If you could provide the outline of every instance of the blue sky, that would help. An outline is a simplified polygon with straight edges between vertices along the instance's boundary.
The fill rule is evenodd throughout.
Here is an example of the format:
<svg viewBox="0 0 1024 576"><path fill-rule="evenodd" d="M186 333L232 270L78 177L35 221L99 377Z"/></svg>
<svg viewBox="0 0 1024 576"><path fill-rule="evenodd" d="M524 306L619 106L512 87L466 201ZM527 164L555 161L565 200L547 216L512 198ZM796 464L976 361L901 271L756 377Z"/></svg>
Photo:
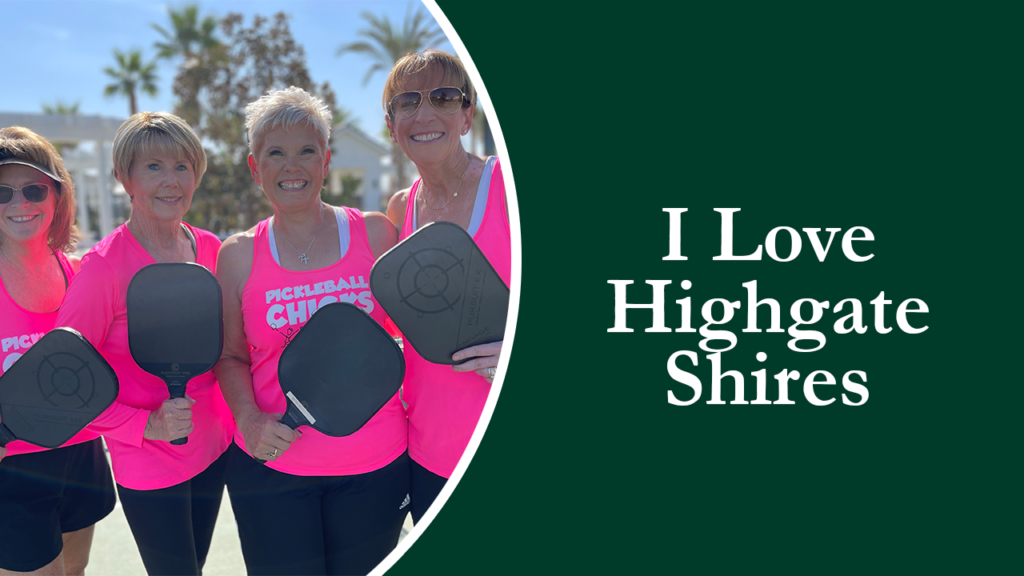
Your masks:
<svg viewBox="0 0 1024 576"><path fill-rule="evenodd" d="M190 2L107 0L2 0L1 4L0 33L6 47L3 67L7 88L0 95L0 112L40 112L43 103L80 101L81 113L126 118L129 104L124 97L104 98L103 87L110 82L101 69L114 64L112 49L141 48L146 61L155 58L154 42L162 37L150 27L151 21L169 29L168 7L178 8ZM272 0L210 0L198 2L201 15L222 16L229 12L243 13L249 25L253 14L269 16L283 10L290 15L291 34L304 47L311 76L315 82L329 81L338 96L338 104L353 111L363 130L378 138L384 121L379 101L386 75L378 72L364 88L362 79L371 63L366 56L355 54L335 57L336 47L359 39L355 33L366 25L360 14L366 11L387 16L399 26L410 4L429 14L419 1L395 0ZM158 65L160 91L155 98L139 94L139 110L171 110L173 106L172 82L178 62L163 60ZM452 46L446 42L437 48L454 53Z"/></svg>

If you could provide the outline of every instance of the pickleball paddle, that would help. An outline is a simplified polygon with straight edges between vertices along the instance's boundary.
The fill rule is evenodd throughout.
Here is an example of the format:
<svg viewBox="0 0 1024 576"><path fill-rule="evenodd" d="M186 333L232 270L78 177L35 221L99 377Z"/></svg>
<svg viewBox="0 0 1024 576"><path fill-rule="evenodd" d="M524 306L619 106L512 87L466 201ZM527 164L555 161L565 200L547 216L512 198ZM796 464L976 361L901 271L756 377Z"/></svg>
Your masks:
<svg viewBox="0 0 1024 576"><path fill-rule="evenodd" d="M166 381L171 399L185 397L187 381L211 369L220 358L223 343L221 290L217 279L203 266L192 263L159 263L145 266L132 278L127 293L127 320L129 347L134 360L145 371ZM186 437L170 441L174 445L186 444Z"/></svg>
<svg viewBox="0 0 1024 576"><path fill-rule="evenodd" d="M47 448L55 448L65 443L109 407L117 397L119 389L115 373L94 347L77 332L69 328L56 328L46 334L28 349L0 378L0 447L16 439Z"/></svg>
<svg viewBox="0 0 1024 576"><path fill-rule="evenodd" d="M405 364L401 349L383 327L359 307L349 303L335 302L318 309L282 353L278 364L278 380L288 406L280 422L294 429L305 424L328 436L337 437L347 436L359 430L398 392L404 378Z"/></svg>
<svg viewBox="0 0 1024 576"><path fill-rule="evenodd" d="M510 291L467 232L457 225L449 222L433 222L424 226L382 256L372 268L370 279L372 293L408 341L423 358L435 364L453 364L452 355L457 351L471 346L503 340L508 310Z"/></svg>

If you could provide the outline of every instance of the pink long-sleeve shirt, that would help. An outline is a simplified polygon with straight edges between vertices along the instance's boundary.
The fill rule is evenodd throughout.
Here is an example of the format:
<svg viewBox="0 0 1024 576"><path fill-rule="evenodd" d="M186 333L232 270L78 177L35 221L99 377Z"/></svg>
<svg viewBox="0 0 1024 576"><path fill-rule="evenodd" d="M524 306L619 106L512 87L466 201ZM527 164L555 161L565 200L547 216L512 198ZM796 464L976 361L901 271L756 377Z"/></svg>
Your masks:
<svg viewBox="0 0 1024 576"><path fill-rule="evenodd" d="M187 395L195 400L192 410L193 431L185 445L173 445L168 442L143 439L149 414L157 410L170 395L163 380L142 370L132 358L128 342L126 299L129 282L141 268L156 262L134 237L126 225L122 225L85 255L78 274L69 289L57 318L56 326L67 326L79 331L104 357L118 376L120 390L116 402L90 425L89 429L104 436L110 452L115 480L124 487L139 490L150 490L168 487L188 480L204 470L227 449L234 430L233 419L212 371L196 377L188 382ZM220 242L213 234L188 226L196 241L197 263L214 271Z"/></svg>

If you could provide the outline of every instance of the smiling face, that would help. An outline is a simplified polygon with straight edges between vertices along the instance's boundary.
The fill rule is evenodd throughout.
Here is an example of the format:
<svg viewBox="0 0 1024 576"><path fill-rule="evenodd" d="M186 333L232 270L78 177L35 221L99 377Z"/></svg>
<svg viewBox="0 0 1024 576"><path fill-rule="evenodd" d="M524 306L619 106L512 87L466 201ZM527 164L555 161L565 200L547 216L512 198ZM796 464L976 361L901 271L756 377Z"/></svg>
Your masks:
<svg viewBox="0 0 1024 576"><path fill-rule="evenodd" d="M286 128L276 128L269 131L254 149L256 154L249 157L249 166L254 179L261 187L275 208L297 207L319 202L319 194L329 170L330 152L322 141L320 132L311 125L302 123Z"/></svg>
<svg viewBox="0 0 1024 576"><path fill-rule="evenodd" d="M459 109L451 114L443 114L437 110L424 98L416 112L408 118L385 116L392 139L397 142L405 154L416 164L422 166L433 166L454 158L460 158L464 153L460 138L471 127L473 110L472 106ZM403 83L400 92L411 91L421 91L425 94L438 87L454 85L441 74L425 71L411 76Z"/></svg>
<svg viewBox="0 0 1024 576"><path fill-rule="evenodd" d="M132 162L127 178L120 177L126 191L132 198L132 209L131 220L149 220L154 222L179 222L188 210L197 184L194 167L182 150L175 150L173 146L159 146L141 150Z"/></svg>
<svg viewBox="0 0 1024 576"><path fill-rule="evenodd" d="M31 167L17 164L0 165L0 184L18 189L31 184L45 184L50 186L50 192L42 202L35 203L27 201L20 190L15 192L12 200L5 204L0 204L0 242L14 242L47 241L49 228L54 216L58 190L58 185L54 180Z"/></svg>

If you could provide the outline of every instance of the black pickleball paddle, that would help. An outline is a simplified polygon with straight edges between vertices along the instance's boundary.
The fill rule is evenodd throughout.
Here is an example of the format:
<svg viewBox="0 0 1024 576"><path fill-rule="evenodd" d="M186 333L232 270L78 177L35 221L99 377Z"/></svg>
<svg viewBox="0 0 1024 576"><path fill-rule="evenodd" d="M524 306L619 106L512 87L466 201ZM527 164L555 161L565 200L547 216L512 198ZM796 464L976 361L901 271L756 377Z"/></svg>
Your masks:
<svg viewBox="0 0 1024 576"><path fill-rule="evenodd" d="M187 381L211 369L220 358L223 342L221 289L217 280L204 266L192 263L159 263L144 267L131 279L127 294L127 320L129 347L134 360L145 371L166 381L171 399L185 397ZM187 437L170 441L174 445L187 444Z"/></svg>
<svg viewBox="0 0 1024 576"><path fill-rule="evenodd" d="M437 364L454 364L451 357L457 351L476 345L503 340L511 292L467 232L457 225L449 222L434 222L424 226L382 256L373 267L370 277L370 284L373 295L386 311L407 340L424 359Z"/></svg>
<svg viewBox="0 0 1024 576"><path fill-rule="evenodd" d="M401 349L383 327L358 306L348 303L336 302L318 309L281 354L278 369L279 383L287 402L287 409L280 422L293 429L306 424L327 436L338 437L347 436L359 430L398 392L404 378L405 364Z"/></svg>
<svg viewBox="0 0 1024 576"><path fill-rule="evenodd" d="M0 377L0 447L16 439L47 448L55 448L65 443L109 407L117 397L119 390L116 374L94 347L77 332L68 328L56 328L43 336Z"/></svg>

